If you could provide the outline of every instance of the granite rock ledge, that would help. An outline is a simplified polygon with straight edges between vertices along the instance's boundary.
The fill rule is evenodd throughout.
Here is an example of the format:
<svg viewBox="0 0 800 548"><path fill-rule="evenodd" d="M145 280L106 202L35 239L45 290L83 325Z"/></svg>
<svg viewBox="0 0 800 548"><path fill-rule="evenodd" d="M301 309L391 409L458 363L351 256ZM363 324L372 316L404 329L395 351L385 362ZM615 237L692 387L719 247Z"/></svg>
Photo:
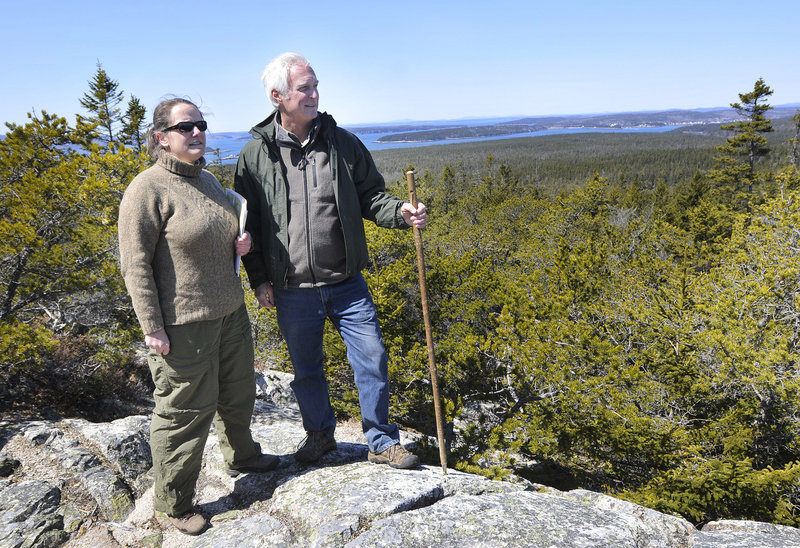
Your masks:
<svg viewBox="0 0 800 548"><path fill-rule="evenodd" d="M449 469L445 476L437 465L407 471L366 463L367 450L358 424L340 424L337 430L338 449L310 468L298 465L290 455L305 435L296 405L287 388L289 375L270 372L256 380L260 391L251 428L264 451L282 455L278 470L264 474L247 474L231 479L225 472L215 432L209 433L196 501L213 525L200 537L186 537L172 528L162 516L154 516L148 416L134 416L98 425L77 419L0 424L0 544L0 548L43 547L201 547L234 546L238 548L269 546L368 547L381 546L426 547L587 547L786 548L800 546L800 529L748 521L717 521L698 530L686 520L583 489L565 492L525 482L499 482ZM412 446L415 439L404 434L401 441Z"/></svg>

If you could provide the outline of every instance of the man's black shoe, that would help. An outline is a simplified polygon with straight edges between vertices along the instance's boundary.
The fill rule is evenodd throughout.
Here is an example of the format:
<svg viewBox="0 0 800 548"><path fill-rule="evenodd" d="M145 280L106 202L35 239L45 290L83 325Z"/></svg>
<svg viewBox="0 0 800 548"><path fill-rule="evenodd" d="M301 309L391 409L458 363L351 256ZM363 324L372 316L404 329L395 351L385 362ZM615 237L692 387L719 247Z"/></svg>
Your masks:
<svg viewBox="0 0 800 548"><path fill-rule="evenodd" d="M252 472L259 473L270 471L276 469L280 460L278 456L270 454L258 454L244 462L243 464L234 468L228 468L226 472L230 477L236 477L242 473Z"/></svg>
<svg viewBox="0 0 800 548"><path fill-rule="evenodd" d="M324 454L337 449L336 441L333 437L322 431L308 432L306 437L300 445L294 455L295 460L305 464L309 464L318 461Z"/></svg>

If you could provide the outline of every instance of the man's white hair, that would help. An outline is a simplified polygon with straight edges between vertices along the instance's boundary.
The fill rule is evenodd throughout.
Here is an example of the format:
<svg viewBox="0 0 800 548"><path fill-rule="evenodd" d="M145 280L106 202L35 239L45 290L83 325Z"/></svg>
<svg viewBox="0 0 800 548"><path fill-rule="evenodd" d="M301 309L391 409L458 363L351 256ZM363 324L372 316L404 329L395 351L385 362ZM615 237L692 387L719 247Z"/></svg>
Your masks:
<svg viewBox="0 0 800 548"><path fill-rule="evenodd" d="M289 91L289 71L291 67L297 65L310 67L309 61L303 56L299 54L291 52L285 52L276 57L268 63L263 72L261 78L265 88L267 95L274 107L278 108L278 103L272 95L272 90L277 91L281 96L286 96Z"/></svg>

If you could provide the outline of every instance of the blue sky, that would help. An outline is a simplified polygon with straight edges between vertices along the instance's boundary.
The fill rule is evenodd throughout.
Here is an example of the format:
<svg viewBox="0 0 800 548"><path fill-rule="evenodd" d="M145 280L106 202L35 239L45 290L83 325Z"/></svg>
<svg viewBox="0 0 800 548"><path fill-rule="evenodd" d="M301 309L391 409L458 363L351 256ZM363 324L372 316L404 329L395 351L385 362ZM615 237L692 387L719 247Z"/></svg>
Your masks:
<svg viewBox="0 0 800 548"><path fill-rule="evenodd" d="M774 91L770 104L800 103L797 26L800 4L797 0L725 1L684 0L546 1L346 1L142 1L132 2L0 0L0 122L24 123L30 110L54 112L73 121L98 61L126 94L138 96L149 112L165 94L187 96L200 104L213 131L246 131L271 111L259 77L267 61L283 51L297 51L309 58L320 80L320 106L344 125L393 121L633 111L727 106L762 77Z"/></svg>

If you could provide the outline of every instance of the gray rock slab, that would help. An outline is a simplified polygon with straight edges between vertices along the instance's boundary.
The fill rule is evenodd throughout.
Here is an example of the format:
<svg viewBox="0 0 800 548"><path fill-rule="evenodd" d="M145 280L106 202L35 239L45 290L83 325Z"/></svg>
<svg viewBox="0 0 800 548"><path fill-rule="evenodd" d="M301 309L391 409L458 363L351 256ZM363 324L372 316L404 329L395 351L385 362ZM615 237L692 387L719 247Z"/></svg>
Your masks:
<svg viewBox="0 0 800 548"><path fill-rule="evenodd" d="M289 479L274 491L270 508L271 513L285 517L295 524L295 532L301 540L310 545L340 545L358 531L363 523L396 513L431 504L443 496L442 481L427 470L403 471L384 466L365 463L356 463L309 469Z"/></svg>
<svg viewBox="0 0 800 548"><path fill-rule="evenodd" d="M39 480L31 480L16 484L12 484L0 491L0 548L15 548L25 546L34 546L38 547L57 546L66 541L67 535L63 530L63 518L58 512L61 499L60 488Z"/></svg>
<svg viewBox="0 0 800 548"><path fill-rule="evenodd" d="M9 456L4 454L0 454L0 477L5 477L10 475L21 465L20 461Z"/></svg>
<svg viewBox="0 0 800 548"><path fill-rule="evenodd" d="M113 522L122 521L133 511L135 503L134 497L129 489L116 475L112 470L104 466L97 466L84 471L79 475L79 479L97 503L100 510L107 520Z"/></svg>
<svg viewBox="0 0 800 548"><path fill-rule="evenodd" d="M52 513L59 509L61 494L59 487L51 485L46 482L38 480L30 480L17 484L11 484L0 492L0 523L22 522L34 516Z"/></svg>
<svg viewBox="0 0 800 548"><path fill-rule="evenodd" d="M79 431L83 436L94 444L101 454L129 484L133 482L152 467L152 458L149 442L150 417L136 415L115 420L109 423L94 423L80 419L70 419L63 421Z"/></svg>
<svg viewBox="0 0 800 548"><path fill-rule="evenodd" d="M701 530L695 534L693 548L795 548L800 547L800 530L791 527L765 523L741 520L722 520L706 524Z"/></svg>
<svg viewBox="0 0 800 548"><path fill-rule="evenodd" d="M297 409L297 401L290 384L295 376L291 373L270 370L262 373L256 372L255 377L257 392L257 396L273 403L280 407Z"/></svg>
<svg viewBox="0 0 800 548"><path fill-rule="evenodd" d="M100 456L94 453L91 448L80 445L78 441L67 437L62 429L56 427L49 423L38 423L31 423L22 433L29 440L48 449L56 460L82 484L93 498L106 519L113 522L122 520L134 509L134 497L129 487L117 475L114 470L105 464ZM75 421L70 424L65 421L67 427L74 427ZM106 429L114 429L106 425ZM86 421L78 422L90 424Z"/></svg>
<svg viewBox="0 0 800 548"><path fill-rule="evenodd" d="M53 448L53 455L60 463L65 468L77 474L80 474L88 470L102 466L102 461L99 456L95 454L89 449L76 444L68 446L62 443L62 447L57 449Z"/></svg>
<svg viewBox="0 0 800 548"><path fill-rule="evenodd" d="M671 546L667 543L657 544L643 543L638 530L626 519L612 512L596 508L554 495L525 491L506 493L492 493L479 496L471 495L456 495L442 500L430 506L396 515L374 522L368 530L346 545L350 547L398 546L409 547L515 547L553 548L576 547L594 548L613 547L638 547Z"/></svg>
<svg viewBox="0 0 800 548"><path fill-rule="evenodd" d="M37 445L52 445L63 437L63 432L48 422L38 421L33 421L26 424L23 433L24 437Z"/></svg>
<svg viewBox="0 0 800 548"><path fill-rule="evenodd" d="M533 490L531 485L527 483L514 483L490 480L484 477L448 469L446 476L440 472L440 468L432 467L424 467L432 476L440 481L442 486L443 498L457 494L480 495L491 493L502 493L517 492L527 490Z"/></svg>
<svg viewBox="0 0 800 548"><path fill-rule="evenodd" d="M456 494L514 493L524 491L525 485L494 481L481 477L449 470L445 476L440 468L424 466L416 470L398 470L385 466L363 462L333 465L300 470L275 489L271 499L270 512L293 523L294 531L305 544L316 546L339 546L360 533L366 524L386 516L430 505L444 497Z"/></svg>
<svg viewBox="0 0 800 548"><path fill-rule="evenodd" d="M217 548L221 547L254 548L271 547L275 548L297 546L289 529L279 521L271 516L262 514L248 518L233 521L216 526L208 530L199 538L190 544L191 548Z"/></svg>
<svg viewBox="0 0 800 548"><path fill-rule="evenodd" d="M696 532L696 528L689 522L683 518L667 515L645 507L599 493L579 489L563 493L563 497L576 502L612 512L635 520L635 527L639 528L638 537L649 546L658 546L665 541L669 541L668 546L678 548L688 548L692 546L692 535Z"/></svg>

